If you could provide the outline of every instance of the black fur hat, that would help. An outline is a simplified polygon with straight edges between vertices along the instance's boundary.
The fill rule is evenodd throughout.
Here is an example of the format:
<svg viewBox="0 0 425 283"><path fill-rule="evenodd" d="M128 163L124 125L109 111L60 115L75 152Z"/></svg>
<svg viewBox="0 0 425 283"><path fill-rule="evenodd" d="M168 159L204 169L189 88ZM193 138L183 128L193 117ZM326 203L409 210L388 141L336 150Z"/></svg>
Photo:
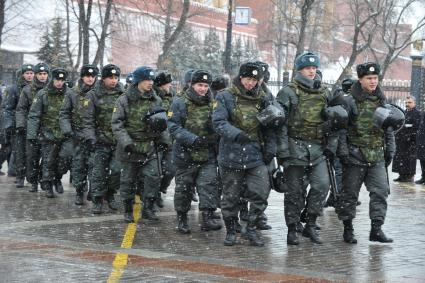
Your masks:
<svg viewBox="0 0 425 283"><path fill-rule="evenodd" d="M61 80L67 81L66 80L68 76L68 73L65 69L61 68L56 68L52 70L52 79Z"/></svg>
<svg viewBox="0 0 425 283"><path fill-rule="evenodd" d="M356 72L357 70L357 75L359 79L367 75L379 75L381 69L379 64L372 62L368 62L361 64L357 65Z"/></svg>
<svg viewBox="0 0 425 283"><path fill-rule="evenodd" d="M251 62L248 62L241 65L239 71L239 76L242 77L251 77L256 79L259 80L262 78L263 78L264 73L263 75L262 67L255 63Z"/></svg>
<svg viewBox="0 0 425 283"><path fill-rule="evenodd" d="M99 68L91 64L86 64L82 66L80 70L80 77L88 76L92 76L96 77L99 73Z"/></svg>
<svg viewBox="0 0 425 283"><path fill-rule="evenodd" d="M205 70L196 70L192 73L191 82L192 84L199 83L206 83L210 85L212 82L212 74Z"/></svg>
<svg viewBox="0 0 425 283"><path fill-rule="evenodd" d="M119 67L113 64L109 64L105 66L102 69L101 73L102 79L113 76L115 76L119 77L121 73L121 71Z"/></svg>
<svg viewBox="0 0 425 283"><path fill-rule="evenodd" d="M155 78L154 81L155 86L161 87L160 86L173 82L172 81L172 75L165 71L162 71L158 73Z"/></svg>

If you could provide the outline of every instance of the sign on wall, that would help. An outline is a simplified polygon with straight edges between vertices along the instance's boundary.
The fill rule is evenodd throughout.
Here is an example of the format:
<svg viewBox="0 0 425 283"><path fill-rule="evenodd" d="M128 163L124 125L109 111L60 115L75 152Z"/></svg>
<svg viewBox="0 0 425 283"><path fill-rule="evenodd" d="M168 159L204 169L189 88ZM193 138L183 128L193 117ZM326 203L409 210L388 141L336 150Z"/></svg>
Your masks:
<svg viewBox="0 0 425 283"><path fill-rule="evenodd" d="M235 7L235 24L242 25L249 25L251 20L251 8L247 7Z"/></svg>

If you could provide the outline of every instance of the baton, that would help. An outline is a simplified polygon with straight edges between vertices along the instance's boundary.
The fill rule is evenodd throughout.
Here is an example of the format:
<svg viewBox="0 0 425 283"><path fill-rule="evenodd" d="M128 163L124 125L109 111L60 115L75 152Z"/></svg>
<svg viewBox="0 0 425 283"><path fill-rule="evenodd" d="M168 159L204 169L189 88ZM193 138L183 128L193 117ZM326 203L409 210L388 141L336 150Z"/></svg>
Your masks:
<svg viewBox="0 0 425 283"><path fill-rule="evenodd" d="M336 201L337 199L336 177L335 176L334 170L329 159L326 159L326 163L328 172L330 179L331 191L333 195L334 200Z"/></svg>

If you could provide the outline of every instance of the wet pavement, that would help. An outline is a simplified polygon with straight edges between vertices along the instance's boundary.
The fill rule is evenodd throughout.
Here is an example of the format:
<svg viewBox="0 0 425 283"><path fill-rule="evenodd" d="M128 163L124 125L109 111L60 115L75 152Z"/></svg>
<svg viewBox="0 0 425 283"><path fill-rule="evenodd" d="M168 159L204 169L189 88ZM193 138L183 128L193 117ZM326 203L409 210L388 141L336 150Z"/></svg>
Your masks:
<svg viewBox="0 0 425 283"><path fill-rule="evenodd" d="M264 248L250 247L245 240L239 240L238 246L224 247L222 243L225 236L225 230L206 232L200 230L200 218L197 203L193 203L189 218L192 232L189 236L176 233L176 218L173 208L173 186L165 196L165 207L160 211L160 223L150 223L140 219L137 224L127 225L122 220L123 207L117 212L109 210L105 204L105 213L99 216L91 215L89 203L82 206L74 205L75 192L64 177L65 193L53 199L45 199L44 192L28 193L29 185L21 189L15 189L14 178L0 175L0 252L2 259L0 263L0 282L211 282L425 282L425 186L410 184L400 184L392 182L387 219L383 229L395 242L391 244L383 244L369 241L368 192L363 188L360 195L361 201L354 224L358 245L345 244L342 240L343 226L337 219L333 208L327 208L319 221L324 245L314 245L308 239L300 237L300 246L286 246L286 227L283 214L283 194L271 193L266 213L273 229L260 232L267 243ZM139 203L134 210L140 209Z"/></svg>

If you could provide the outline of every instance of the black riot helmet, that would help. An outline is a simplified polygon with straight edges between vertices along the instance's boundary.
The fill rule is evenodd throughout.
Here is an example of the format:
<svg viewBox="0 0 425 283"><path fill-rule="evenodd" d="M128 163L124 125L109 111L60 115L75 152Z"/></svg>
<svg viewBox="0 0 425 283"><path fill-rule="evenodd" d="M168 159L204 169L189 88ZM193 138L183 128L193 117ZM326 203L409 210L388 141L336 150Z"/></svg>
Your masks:
<svg viewBox="0 0 425 283"><path fill-rule="evenodd" d="M336 130L345 128L347 126L348 122L348 112L341 105L337 105L335 106L327 107L325 110L325 115L327 120L331 122L332 128Z"/></svg>
<svg viewBox="0 0 425 283"><path fill-rule="evenodd" d="M266 127L271 127L273 128L281 126L283 124L285 120L285 116L283 108L282 108L278 102L274 101L265 107L262 111L257 114L257 118L261 125L265 126Z"/></svg>
<svg viewBox="0 0 425 283"><path fill-rule="evenodd" d="M341 84L342 89L344 93L349 93L351 92L351 88L355 81L351 78L347 78L343 80Z"/></svg>
<svg viewBox="0 0 425 283"><path fill-rule="evenodd" d="M373 120L373 125L380 129L386 130L391 127L394 131L400 130L403 126L405 122L405 114L403 110L399 107L395 105L391 104L386 104L377 108L374 113Z"/></svg>
<svg viewBox="0 0 425 283"><path fill-rule="evenodd" d="M149 110L150 111L146 114L145 118L151 130L156 133L160 133L167 129L167 119L166 112L162 107L156 106Z"/></svg>

